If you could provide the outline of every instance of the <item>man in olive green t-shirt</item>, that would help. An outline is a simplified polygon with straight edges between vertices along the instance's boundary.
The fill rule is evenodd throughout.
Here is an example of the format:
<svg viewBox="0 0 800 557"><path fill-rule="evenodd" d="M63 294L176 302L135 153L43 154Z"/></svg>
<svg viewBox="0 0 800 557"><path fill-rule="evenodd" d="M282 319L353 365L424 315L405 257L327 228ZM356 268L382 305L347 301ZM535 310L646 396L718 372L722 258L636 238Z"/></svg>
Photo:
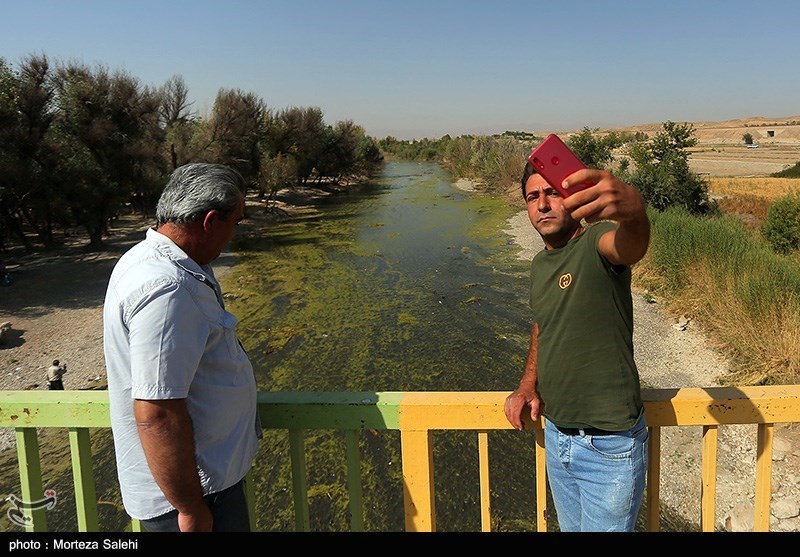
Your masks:
<svg viewBox="0 0 800 557"><path fill-rule="evenodd" d="M526 409L534 422L544 415L547 474L561 531L633 531L643 497L648 456L646 428L638 374L633 355L633 314L630 285L631 266L643 258L649 245L650 227L643 198L637 190L606 171L590 169L576 171L564 181L564 187L589 182L592 186L564 198L542 178L528 162L521 183L531 222L546 246L532 261L530 301L534 320L527 363L518 388L505 399L505 416L518 431L524 428L522 417Z"/></svg>

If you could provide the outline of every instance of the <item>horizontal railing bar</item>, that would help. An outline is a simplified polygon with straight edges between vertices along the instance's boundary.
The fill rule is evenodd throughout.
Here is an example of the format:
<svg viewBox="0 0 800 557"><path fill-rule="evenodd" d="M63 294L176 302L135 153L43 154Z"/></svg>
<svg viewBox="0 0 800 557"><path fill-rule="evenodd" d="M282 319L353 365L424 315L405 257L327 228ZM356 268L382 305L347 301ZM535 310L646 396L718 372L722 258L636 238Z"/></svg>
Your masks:
<svg viewBox="0 0 800 557"><path fill-rule="evenodd" d="M107 391L35 391L24 390L20 391L0 391L0 427L24 428L29 427L99 428L110 427L108 395Z"/></svg>
<svg viewBox="0 0 800 557"><path fill-rule="evenodd" d="M772 385L751 387L721 387L662 389L644 389L642 395L646 408L647 422L650 426L747 424L797 422L800 416L800 385Z"/></svg>
<svg viewBox="0 0 800 557"><path fill-rule="evenodd" d="M511 429L502 411L507 392L498 391L470 392L293 392L268 391L258 393L259 410L263 427L271 429L382 429L389 430L412 429ZM773 385L756 387L720 387L665 389L643 389L648 426L743 424L796 422L800 416L800 385ZM110 427L108 391L23 391L0 391L0 427L16 428L37 427Z"/></svg>

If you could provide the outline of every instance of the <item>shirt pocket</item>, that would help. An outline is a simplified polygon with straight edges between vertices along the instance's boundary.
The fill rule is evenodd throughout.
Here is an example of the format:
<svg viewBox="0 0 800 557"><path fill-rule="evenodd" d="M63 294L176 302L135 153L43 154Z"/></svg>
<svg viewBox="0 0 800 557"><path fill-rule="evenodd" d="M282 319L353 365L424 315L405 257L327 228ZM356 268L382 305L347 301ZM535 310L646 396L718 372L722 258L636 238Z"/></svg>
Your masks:
<svg viewBox="0 0 800 557"><path fill-rule="evenodd" d="M224 338L230 354L231 359L235 359L239 357L241 349L235 328L239 320L232 314L223 310L220 321L223 331Z"/></svg>

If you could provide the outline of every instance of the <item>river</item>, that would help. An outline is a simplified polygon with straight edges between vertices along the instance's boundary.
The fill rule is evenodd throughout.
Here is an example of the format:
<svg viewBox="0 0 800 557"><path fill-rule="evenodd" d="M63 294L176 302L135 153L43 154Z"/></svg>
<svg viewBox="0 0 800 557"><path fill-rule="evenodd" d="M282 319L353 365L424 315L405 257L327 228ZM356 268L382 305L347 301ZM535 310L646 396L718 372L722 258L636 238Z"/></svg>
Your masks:
<svg viewBox="0 0 800 557"><path fill-rule="evenodd" d="M379 177L346 193L314 202L316 211L278 223L261 236L240 238L235 248L241 259L222 279L228 309L241 319L237 329L253 361L260 390L361 391L440 391L512 390L523 368L529 340L530 324L527 308L528 264L517 257L519 250L505 230L509 218L517 212L498 199L454 188L452 177L437 164L390 162ZM480 531L477 442L474 432L437 432L434 437L437 527L441 531ZM490 438L494 529L534 529L533 439L530 435L496 431ZM361 435L366 530L400 532L404 529L399 433L371 431ZM309 432L306 443L312 531L348 530L344 439L327 432ZM270 531L293 530L287 434L266 432L257 468L258 529Z"/></svg>

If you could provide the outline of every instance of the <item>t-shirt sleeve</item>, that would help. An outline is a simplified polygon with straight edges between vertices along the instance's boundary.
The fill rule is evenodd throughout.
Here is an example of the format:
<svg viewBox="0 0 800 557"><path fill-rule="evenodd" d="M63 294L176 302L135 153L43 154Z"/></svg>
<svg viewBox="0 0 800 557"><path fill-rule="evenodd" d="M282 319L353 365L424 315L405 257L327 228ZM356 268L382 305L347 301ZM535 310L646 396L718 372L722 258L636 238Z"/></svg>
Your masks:
<svg viewBox="0 0 800 557"><path fill-rule="evenodd" d="M616 228L616 223L609 221L602 221L593 225L588 229L593 236L593 243L597 249L597 256L599 261L609 274L618 275L624 272L627 266L623 265L616 265L607 260L599 251L599 243L600 239L604 234L613 230Z"/></svg>
<svg viewBox="0 0 800 557"><path fill-rule="evenodd" d="M151 400L185 398L204 352L209 333L208 323L190 292L174 283L169 283L151 292L132 314L129 321L129 333L131 356L132 397L136 399Z"/></svg>

